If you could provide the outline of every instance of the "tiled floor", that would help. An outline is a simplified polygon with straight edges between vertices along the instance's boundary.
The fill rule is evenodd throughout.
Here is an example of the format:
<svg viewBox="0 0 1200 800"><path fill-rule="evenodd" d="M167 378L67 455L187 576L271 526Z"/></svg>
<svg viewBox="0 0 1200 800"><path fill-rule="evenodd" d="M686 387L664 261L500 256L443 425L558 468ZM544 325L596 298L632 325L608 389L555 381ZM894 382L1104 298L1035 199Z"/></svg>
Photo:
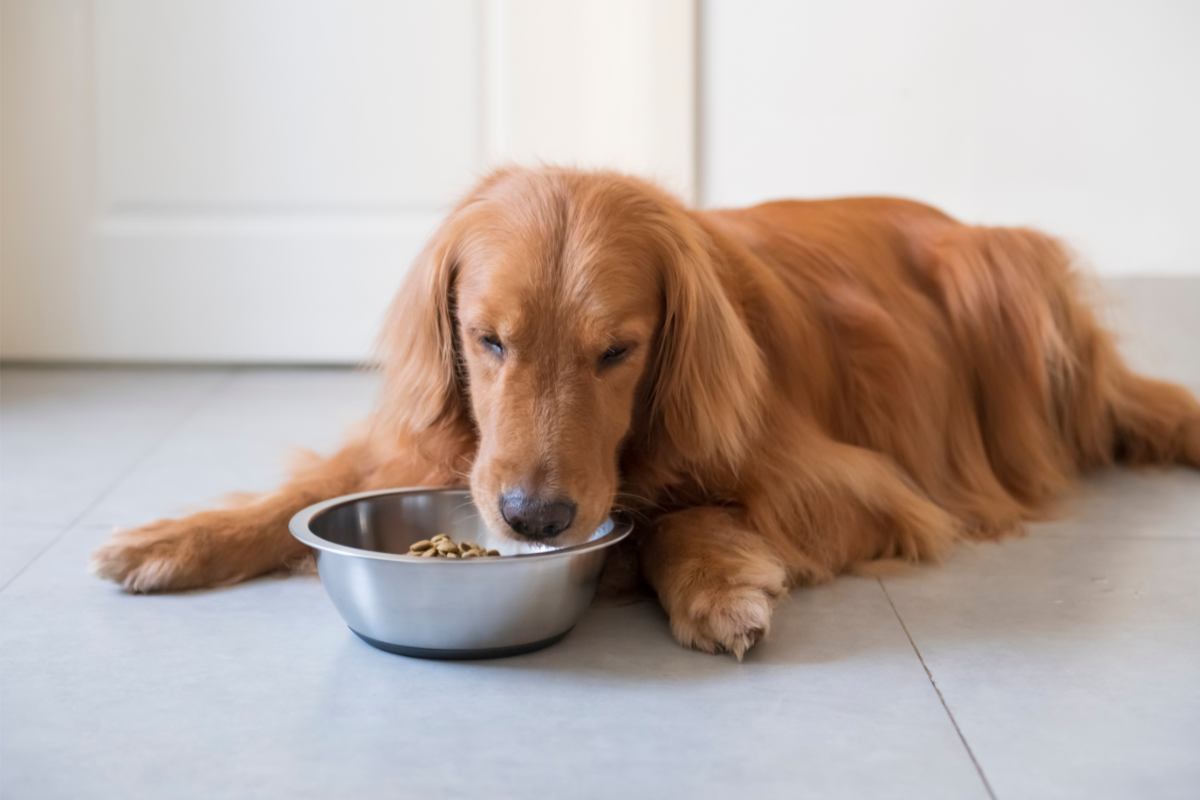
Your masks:
<svg viewBox="0 0 1200 800"><path fill-rule="evenodd" d="M774 634L742 664L679 649L654 604L598 605L564 643L541 653L495 662L451 663L410 660L373 651L346 631L313 578L267 579L229 589L176 596L130 597L84 573L87 555L113 528L198 506L228 490L269 487L278 477L289 445L328 448L368 406L375 381L368 375L326 370L6 368L0 376L2 480L0 558L0 798L227 797L655 797L1196 797L1200 791L1200 473L1106 473L1089 480L1071 515L1005 544L961 548L948 564L883 579L849 578L795 595L779 609ZM1200 386L1200 307L1194 285L1136 284L1123 287L1130 350L1145 368Z"/></svg>

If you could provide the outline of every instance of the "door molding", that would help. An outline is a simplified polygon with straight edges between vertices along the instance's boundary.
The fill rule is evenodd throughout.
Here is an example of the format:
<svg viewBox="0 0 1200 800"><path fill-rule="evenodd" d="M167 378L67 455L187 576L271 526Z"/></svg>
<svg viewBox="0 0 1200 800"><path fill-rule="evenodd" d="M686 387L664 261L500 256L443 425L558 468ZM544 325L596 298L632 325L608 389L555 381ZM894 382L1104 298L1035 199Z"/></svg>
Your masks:
<svg viewBox="0 0 1200 800"><path fill-rule="evenodd" d="M489 162L564 162L585 167L614 167L655 180L690 203L696 200L696 38L697 10L694 0L496 0L484 6L486 157Z"/></svg>

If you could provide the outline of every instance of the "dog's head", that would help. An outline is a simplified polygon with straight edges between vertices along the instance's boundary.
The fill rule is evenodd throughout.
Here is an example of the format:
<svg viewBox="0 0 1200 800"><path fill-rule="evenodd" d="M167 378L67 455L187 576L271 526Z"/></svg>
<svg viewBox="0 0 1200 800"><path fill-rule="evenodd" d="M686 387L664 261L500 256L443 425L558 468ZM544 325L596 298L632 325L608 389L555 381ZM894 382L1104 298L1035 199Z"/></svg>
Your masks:
<svg viewBox="0 0 1200 800"><path fill-rule="evenodd" d="M620 484L619 464L623 446L635 436L648 451L663 443L695 469L739 461L757 419L762 357L721 281L709 236L678 202L645 183L614 174L545 169L501 171L484 180L445 221L414 266L391 311L384 335L387 404L400 425L417 434L442 425L472 427L478 442L469 480L474 500L490 526L525 538L574 543L586 540L611 509Z"/></svg>

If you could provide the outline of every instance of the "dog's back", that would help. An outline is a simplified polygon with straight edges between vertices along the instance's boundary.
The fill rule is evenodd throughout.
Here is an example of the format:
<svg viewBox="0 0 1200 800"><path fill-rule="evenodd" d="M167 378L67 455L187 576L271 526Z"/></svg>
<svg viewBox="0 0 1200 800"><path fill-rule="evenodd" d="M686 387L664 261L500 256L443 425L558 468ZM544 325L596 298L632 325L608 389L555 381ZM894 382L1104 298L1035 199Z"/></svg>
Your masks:
<svg viewBox="0 0 1200 800"><path fill-rule="evenodd" d="M925 204L893 198L851 198L836 200L771 202L745 209L704 212L700 216L726 245L745 274L731 284L750 310L749 320L784 391L779 402L806 404L836 439L888 454L930 495L984 535L1006 530L1041 511L1068 486L1080 468L1122 461L1200 463L1200 405L1185 389L1136 375L1122 363L1107 332L1097 323L1067 251L1054 239L1033 230L968 226Z"/></svg>

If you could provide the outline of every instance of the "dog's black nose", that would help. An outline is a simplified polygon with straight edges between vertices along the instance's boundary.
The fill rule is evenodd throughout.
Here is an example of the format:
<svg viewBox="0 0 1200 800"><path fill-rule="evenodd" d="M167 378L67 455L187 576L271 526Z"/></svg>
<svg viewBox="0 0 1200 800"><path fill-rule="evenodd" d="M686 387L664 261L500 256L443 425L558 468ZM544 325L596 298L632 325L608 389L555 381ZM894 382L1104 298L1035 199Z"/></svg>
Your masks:
<svg viewBox="0 0 1200 800"><path fill-rule="evenodd" d="M511 490L501 495L499 503L501 514L506 523L518 534L533 539L547 539L556 536L568 528L572 524L576 511L576 504L568 500L556 500L548 501L533 497L521 490Z"/></svg>

